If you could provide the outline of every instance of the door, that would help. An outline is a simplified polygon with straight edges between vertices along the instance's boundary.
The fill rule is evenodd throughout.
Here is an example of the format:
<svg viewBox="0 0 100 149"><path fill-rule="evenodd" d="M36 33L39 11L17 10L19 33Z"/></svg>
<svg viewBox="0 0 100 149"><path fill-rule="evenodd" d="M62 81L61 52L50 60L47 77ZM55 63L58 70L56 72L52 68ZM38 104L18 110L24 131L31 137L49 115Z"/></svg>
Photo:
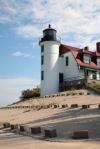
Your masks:
<svg viewBox="0 0 100 149"><path fill-rule="evenodd" d="M64 74L63 73L59 73L59 83L63 83L64 79Z"/></svg>

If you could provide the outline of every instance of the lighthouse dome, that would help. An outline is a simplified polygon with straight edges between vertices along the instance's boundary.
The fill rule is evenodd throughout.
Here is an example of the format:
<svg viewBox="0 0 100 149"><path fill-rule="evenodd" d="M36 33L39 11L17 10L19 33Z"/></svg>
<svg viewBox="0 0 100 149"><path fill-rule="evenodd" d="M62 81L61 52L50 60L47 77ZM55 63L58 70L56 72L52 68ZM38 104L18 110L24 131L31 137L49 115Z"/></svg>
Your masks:
<svg viewBox="0 0 100 149"><path fill-rule="evenodd" d="M42 37L41 41L57 41L56 32L58 32L54 29L50 27L52 26L49 24L48 28L44 30L43 31L43 39Z"/></svg>

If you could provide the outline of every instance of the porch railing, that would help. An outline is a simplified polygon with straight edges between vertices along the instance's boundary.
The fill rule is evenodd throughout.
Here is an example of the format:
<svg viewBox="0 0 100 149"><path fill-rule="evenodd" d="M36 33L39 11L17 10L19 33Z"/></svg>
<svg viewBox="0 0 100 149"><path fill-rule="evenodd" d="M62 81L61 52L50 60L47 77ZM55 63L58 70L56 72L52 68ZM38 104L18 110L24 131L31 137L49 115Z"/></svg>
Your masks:
<svg viewBox="0 0 100 149"><path fill-rule="evenodd" d="M81 78L81 76L77 76L77 77L66 78L63 82L59 84L59 91L63 91L75 88L76 89L83 88L84 87L86 83L86 79L82 76Z"/></svg>

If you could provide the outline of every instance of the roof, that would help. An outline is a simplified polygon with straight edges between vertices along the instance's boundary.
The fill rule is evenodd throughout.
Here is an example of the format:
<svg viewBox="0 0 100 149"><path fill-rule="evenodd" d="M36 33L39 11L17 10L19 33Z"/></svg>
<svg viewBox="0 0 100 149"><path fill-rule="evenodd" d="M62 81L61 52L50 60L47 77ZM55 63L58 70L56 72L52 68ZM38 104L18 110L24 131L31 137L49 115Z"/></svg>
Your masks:
<svg viewBox="0 0 100 149"><path fill-rule="evenodd" d="M52 30L57 32L55 29L51 28L51 25L49 23L48 28L44 29L43 32L47 31L51 31Z"/></svg>
<svg viewBox="0 0 100 149"><path fill-rule="evenodd" d="M96 69L100 69L100 66L97 66L96 64L96 60L99 55L100 57L100 53L90 51L82 49L81 49L67 45L65 45L61 44L60 47L60 55L64 54L70 51L72 52L73 56L74 56L77 63L79 65L83 67L87 67ZM85 54L90 55L92 57L92 61L88 64L84 63L83 60L83 55Z"/></svg>
<svg viewBox="0 0 100 149"><path fill-rule="evenodd" d="M100 53L96 52L96 56L100 57Z"/></svg>

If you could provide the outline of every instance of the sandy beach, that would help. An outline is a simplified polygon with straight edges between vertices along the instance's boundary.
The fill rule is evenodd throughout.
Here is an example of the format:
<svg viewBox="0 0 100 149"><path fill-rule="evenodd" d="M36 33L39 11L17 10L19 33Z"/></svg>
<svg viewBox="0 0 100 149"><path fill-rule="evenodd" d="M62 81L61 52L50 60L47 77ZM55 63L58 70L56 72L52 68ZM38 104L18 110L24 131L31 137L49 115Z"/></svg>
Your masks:
<svg viewBox="0 0 100 149"><path fill-rule="evenodd" d="M10 122L12 124L22 124L25 126L26 130L30 127L37 126L41 126L42 130L42 134L40 135L44 135L43 133L43 129L48 127L52 127L56 129L57 131L57 137L48 141L39 139L33 137L25 136L18 134L10 132L11 131L0 130L0 149L17 149L15 148L24 149L28 148L33 149L52 149L50 148L57 149L64 148L73 149L79 148L83 149L88 148L88 147L92 149L98 149L100 146L100 109L98 109L98 105L100 102L100 96L98 95L90 94L92 95L84 95L78 96L80 95L66 97L66 96L59 97L49 98L36 99L24 102L21 102L13 106L31 105L32 106L33 104L37 105L41 104L44 105L52 103L59 104L66 104L69 106L68 107L60 109L61 108L54 108L56 109L50 108L46 109L36 110L31 109L27 110L23 108L19 109L0 109L0 123L6 122ZM78 130L88 130L89 132L89 139L83 140L74 140L72 139L72 135L73 131L77 131ZM84 104L89 104L91 108L83 110L81 106ZM79 107L75 109L69 108L71 104L77 104L80 106Z"/></svg>
<svg viewBox="0 0 100 149"><path fill-rule="evenodd" d="M8 134L4 134L2 135L1 131L0 134L0 149L18 149L16 148L23 149L28 149L26 148L33 149L57 149L55 148L60 149L62 148L63 149L69 148L67 149L87 149L89 147L91 149L99 149L100 147L100 140L98 141L90 141L86 142L88 141L84 142L86 141L82 142L80 141L70 142L72 141L66 142L50 142L38 140L34 140L33 138L21 136L9 133Z"/></svg>

